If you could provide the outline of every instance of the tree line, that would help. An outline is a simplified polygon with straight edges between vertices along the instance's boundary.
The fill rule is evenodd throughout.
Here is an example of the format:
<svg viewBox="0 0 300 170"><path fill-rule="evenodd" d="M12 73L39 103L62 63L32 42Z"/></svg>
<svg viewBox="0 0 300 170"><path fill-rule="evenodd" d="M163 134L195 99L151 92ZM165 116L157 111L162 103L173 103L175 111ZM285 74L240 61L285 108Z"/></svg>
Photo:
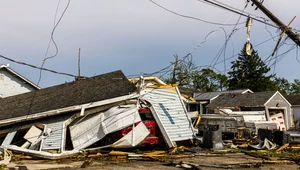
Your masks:
<svg viewBox="0 0 300 170"><path fill-rule="evenodd" d="M259 57L258 52L253 49L251 44L246 43L241 51L238 55L237 60L231 62L231 67L230 71L226 75L222 73L217 73L212 69L208 68L198 69L192 61L185 62L181 60L179 60L177 55L174 55L175 61L171 63L173 67L173 70L169 77L164 79L167 83L171 83L173 84L178 83L180 86L197 89L203 92L208 92L229 90L242 89L249 89L255 92L268 91L278 91L282 94L286 95L293 94L300 94L300 83L299 79L296 79L291 83L285 78L276 77L276 74L270 74L270 66L269 68L263 60ZM250 46L250 53L249 50L249 44Z"/></svg>

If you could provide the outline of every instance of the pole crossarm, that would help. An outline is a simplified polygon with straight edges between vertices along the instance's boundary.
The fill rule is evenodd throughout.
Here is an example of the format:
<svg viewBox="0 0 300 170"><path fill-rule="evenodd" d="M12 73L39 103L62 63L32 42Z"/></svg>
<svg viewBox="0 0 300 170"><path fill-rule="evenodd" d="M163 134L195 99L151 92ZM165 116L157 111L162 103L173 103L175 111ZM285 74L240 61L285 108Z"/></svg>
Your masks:
<svg viewBox="0 0 300 170"><path fill-rule="evenodd" d="M261 4L263 3L258 2L258 0L251 0L258 8L274 22L280 29L288 35L290 39L292 39L299 47L300 45L300 40L299 35L294 33L291 29L291 28L287 26L275 16L265 7Z"/></svg>

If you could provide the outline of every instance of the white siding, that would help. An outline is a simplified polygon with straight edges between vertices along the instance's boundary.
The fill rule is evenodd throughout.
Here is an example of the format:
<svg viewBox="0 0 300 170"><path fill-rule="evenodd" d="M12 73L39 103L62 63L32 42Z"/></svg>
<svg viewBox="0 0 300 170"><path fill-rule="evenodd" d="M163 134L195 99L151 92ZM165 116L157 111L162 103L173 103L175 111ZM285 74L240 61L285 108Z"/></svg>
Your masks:
<svg viewBox="0 0 300 170"><path fill-rule="evenodd" d="M64 149L64 136L66 133L66 129L64 126L64 122L71 117L69 116L71 115L63 115L59 117L48 118L40 122L43 123L45 125L44 130L45 132L49 128L51 129L51 133L46 138L42 140L42 142L40 150L55 150L55 149L63 151Z"/></svg>
<svg viewBox="0 0 300 170"><path fill-rule="evenodd" d="M300 106L292 106L293 111L292 109L293 116L295 121L300 121Z"/></svg>
<svg viewBox="0 0 300 170"><path fill-rule="evenodd" d="M19 94L23 93L30 92L36 89L31 86L30 84L26 83L18 77L12 74L5 69L0 69L0 97L5 97Z"/></svg>
<svg viewBox="0 0 300 170"><path fill-rule="evenodd" d="M167 137L166 141L171 148L173 142L187 140L193 138L193 130L191 124L190 118L189 118L185 109L181 102L180 95L175 92L175 88L173 88L172 91L165 89L144 89L143 92L144 95L140 99L150 102L152 106L151 110L156 118L156 121L160 127L160 130L167 135L165 138Z"/></svg>

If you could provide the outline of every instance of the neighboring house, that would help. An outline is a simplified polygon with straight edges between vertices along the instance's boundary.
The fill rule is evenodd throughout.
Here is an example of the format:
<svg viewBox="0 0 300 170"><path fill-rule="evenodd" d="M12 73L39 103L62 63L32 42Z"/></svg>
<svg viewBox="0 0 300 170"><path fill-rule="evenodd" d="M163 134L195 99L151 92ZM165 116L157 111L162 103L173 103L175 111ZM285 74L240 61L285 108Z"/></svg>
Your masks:
<svg viewBox="0 0 300 170"><path fill-rule="evenodd" d="M221 109L230 109L234 111L265 111L267 120L278 119L273 117L281 113L281 119L283 116L285 126L284 129L289 129L294 126L291 104L278 92L260 92L241 94L223 94L218 97L205 107L207 108L205 109L216 112Z"/></svg>
<svg viewBox="0 0 300 170"><path fill-rule="evenodd" d="M19 94L33 91L38 90L41 88L39 87L27 79L16 72L7 65L1 65L0 68L0 97L6 97Z"/></svg>
<svg viewBox="0 0 300 170"><path fill-rule="evenodd" d="M198 106L197 111L201 111L200 112L201 114L205 114L210 112L206 112L206 105L207 105L217 98L219 96L222 94L239 94L254 93L249 89L240 89L238 90L223 91L213 92L196 93L195 92L193 97L195 98ZM197 110L189 110L191 111L195 111Z"/></svg>
<svg viewBox="0 0 300 170"><path fill-rule="evenodd" d="M201 93L201 91L197 89L193 88L188 88L179 86L178 88L179 88L181 94L182 94L186 95L190 97L194 97L194 94L199 93Z"/></svg>
<svg viewBox="0 0 300 170"><path fill-rule="evenodd" d="M300 119L300 96L299 94L297 95L288 95L284 96L289 102L292 106L292 110L294 118L295 121L299 121Z"/></svg>

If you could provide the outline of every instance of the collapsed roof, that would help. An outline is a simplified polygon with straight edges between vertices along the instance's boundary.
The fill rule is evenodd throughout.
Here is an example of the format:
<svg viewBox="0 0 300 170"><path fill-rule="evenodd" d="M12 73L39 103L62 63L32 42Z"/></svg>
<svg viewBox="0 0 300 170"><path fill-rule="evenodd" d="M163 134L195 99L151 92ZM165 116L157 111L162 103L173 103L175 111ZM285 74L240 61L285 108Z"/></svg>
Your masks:
<svg viewBox="0 0 300 170"><path fill-rule="evenodd" d="M26 93L5 98L6 99L0 99L0 123L14 123L17 121L21 121L37 114L39 114L39 118L42 117L49 116L49 111L54 110L77 106L80 105L100 101L130 94L136 92L136 87L128 81L124 74L119 70L89 78L59 85L43 89L33 92ZM57 110L55 114L59 114ZM13 120L8 122L7 120Z"/></svg>

